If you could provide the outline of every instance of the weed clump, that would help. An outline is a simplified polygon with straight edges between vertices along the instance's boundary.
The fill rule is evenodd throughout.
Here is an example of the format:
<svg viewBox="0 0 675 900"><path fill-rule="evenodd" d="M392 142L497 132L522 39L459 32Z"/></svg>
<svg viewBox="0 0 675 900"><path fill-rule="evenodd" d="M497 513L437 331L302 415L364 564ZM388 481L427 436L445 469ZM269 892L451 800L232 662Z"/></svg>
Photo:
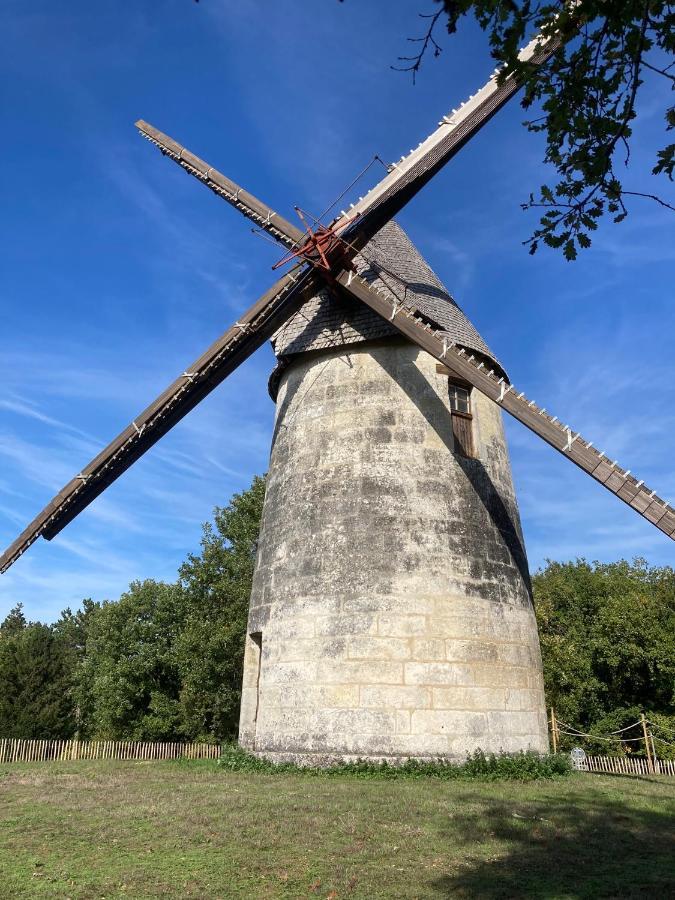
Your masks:
<svg viewBox="0 0 675 900"><path fill-rule="evenodd" d="M325 767L302 767L289 762L275 763L258 757L235 744L225 744L217 764L223 771L234 772L270 774L300 774L320 777L349 776L360 778L408 779L414 778L502 780L515 780L526 781L564 777L572 772L571 762L567 754L550 754L542 755L531 752L487 754L478 749L461 764L441 759L430 761L410 759L400 764L362 760Z"/></svg>

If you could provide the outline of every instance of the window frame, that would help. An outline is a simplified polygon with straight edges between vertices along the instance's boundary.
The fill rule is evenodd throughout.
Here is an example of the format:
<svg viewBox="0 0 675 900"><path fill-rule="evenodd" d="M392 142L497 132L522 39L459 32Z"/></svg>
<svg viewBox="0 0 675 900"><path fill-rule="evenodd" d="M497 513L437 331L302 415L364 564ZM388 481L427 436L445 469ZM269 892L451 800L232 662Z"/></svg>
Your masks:
<svg viewBox="0 0 675 900"><path fill-rule="evenodd" d="M451 371L444 366L438 365L437 372L445 376L448 382L448 399L452 424L453 444L453 452L464 459L478 459L473 422L474 418L472 396L473 386ZM466 392L466 397L468 412L453 408L453 402L452 391L458 388ZM461 427L456 428L455 423L458 419L462 422Z"/></svg>
<svg viewBox="0 0 675 900"><path fill-rule="evenodd" d="M471 386L464 382L448 379L448 391L450 403L451 413L467 417L472 419ZM466 401L467 411L453 407L453 390L455 394L455 402L457 402L457 390L463 391L466 395Z"/></svg>

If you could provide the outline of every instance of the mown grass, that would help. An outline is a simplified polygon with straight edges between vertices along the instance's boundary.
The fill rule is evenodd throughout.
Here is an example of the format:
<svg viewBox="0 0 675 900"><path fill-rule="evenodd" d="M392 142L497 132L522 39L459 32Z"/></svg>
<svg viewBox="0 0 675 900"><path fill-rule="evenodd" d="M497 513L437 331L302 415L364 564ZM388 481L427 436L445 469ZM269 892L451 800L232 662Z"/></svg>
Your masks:
<svg viewBox="0 0 675 900"><path fill-rule="evenodd" d="M667 780L584 775L528 782L444 780L435 778L371 779L340 775L323 778L295 773L231 772L211 762L175 763L96 762L0 765L0 896L10 898L152 898L156 897L217 898L516 898L675 897L674 857L675 785Z"/></svg>

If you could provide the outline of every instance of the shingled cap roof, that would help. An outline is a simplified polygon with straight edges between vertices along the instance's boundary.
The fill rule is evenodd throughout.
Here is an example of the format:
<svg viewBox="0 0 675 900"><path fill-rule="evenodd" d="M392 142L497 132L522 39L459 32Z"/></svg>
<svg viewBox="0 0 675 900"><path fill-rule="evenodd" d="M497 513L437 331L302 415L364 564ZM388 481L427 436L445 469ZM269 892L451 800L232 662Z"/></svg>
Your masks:
<svg viewBox="0 0 675 900"><path fill-rule="evenodd" d="M502 366L403 230L395 221L390 221L371 239L355 262L360 275L370 283L385 288L395 302L413 305L427 318L442 329L457 344L485 357L500 373L504 372ZM346 295L339 303L327 290L322 290L285 323L272 339L274 351L282 364L291 356L305 352L354 344L399 334L395 328L360 302Z"/></svg>

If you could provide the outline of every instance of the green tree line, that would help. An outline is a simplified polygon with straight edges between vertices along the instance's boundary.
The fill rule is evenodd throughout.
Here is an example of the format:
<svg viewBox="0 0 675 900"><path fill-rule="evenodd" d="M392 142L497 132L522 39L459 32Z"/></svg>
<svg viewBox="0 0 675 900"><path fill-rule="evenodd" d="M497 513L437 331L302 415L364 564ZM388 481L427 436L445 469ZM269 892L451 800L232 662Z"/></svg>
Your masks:
<svg viewBox="0 0 675 900"><path fill-rule="evenodd" d="M204 525L200 551L189 556L179 569L177 582L135 581L118 600L99 603L86 599L77 613L67 609L53 626L27 621L20 606L13 608L0 626L0 737L156 740L221 740L236 737L247 612L264 495L264 479L256 477L248 490L234 496L225 508L216 508L213 522ZM643 560L605 564L579 561L567 563L549 562L533 579L547 698L560 719L592 734L606 734L632 722L642 710L662 725L661 735L675 743L675 570L648 566ZM586 745L596 753L617 750L616 744ZM657 748L662 757L674 755L665 743Z"/></svg>

